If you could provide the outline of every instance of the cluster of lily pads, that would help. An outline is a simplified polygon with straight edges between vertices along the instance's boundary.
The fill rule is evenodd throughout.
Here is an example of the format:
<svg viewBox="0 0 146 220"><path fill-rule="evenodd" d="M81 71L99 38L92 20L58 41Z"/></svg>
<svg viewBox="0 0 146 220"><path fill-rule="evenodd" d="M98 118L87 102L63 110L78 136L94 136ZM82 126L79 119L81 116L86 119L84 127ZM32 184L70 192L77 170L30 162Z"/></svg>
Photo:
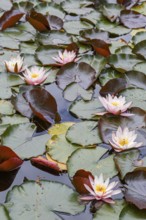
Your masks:
<svg viewBox="0 0 146 220"><path fill-rule="evenodd" d="M55 174L67 173L74 189L61 183L44 180L35 181L29 180L18 186L14 186L8 193L5 202L0 207L0 218L4 220L19 219L21 214L23 219L63 219L62 212L73 215L77 218L76 214L83 212L86 204L90 203L91 214L93 220L104 219L113 220L146 219L146 199L145 195L146 181L146 158L145 148L146 126L146 75L145 71L146 63L146 33L145 26L146 22L145 1L133 0L126 1L122 0L50 0L44 1L34 0L30 2L17 0L1 0L0 5L0 26L1 30L0 37L0 84L1 88L0 95L0 133L1 137L0 156L0 173L14 176L5 189L10 186L21 166L25 160L29 160L31 164L39 168ZM62 100L68 100L69 109L66 109L74 119L62 121L63 114L59 107L59 98L54 96L56 91L62 96Z"/></svg>

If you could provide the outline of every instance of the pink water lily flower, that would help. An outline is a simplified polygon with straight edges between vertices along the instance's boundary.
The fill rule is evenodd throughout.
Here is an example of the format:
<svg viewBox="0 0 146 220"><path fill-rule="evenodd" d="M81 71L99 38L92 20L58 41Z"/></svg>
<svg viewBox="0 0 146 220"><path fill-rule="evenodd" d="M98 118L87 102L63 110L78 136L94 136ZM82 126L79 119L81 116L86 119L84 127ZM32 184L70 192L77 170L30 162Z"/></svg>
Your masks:
<svg viewBox="0 0 146 220"><path fill-rule="evenodd" d="M112 140L109 140L110 143L112 147L116 152L120 152L128 149L141 147L143 143L141 142L139 143L135 142L135 141L137 137L137 133L136 135L135 131L130 131L126 126L123 130L121 127L118 127L117 131L112 133Z"/></svg>
<svg viewBox="0 0 146 220"><path fill-rule="evenodd" d="M75 62L79 59L75 57L77 57L77 56L75 51L70 51L64 50L63 54L61 51L58 52L58 56L54 57L51 57L58 63L56 64L61 66L67 63L71 62Z"/></svg>
<svg viewBox="0 0 146 220"><path fill-rule="evenodd" d="M46 70L44 68L40 68L36 66L33 67L32 66L30 70L27 68L23 74L23 77L20 77L24 80L29 84L32 85L38 85L44 82L47 78L49 73L46 73Z"/></svg>
<svg viewBox="0 0 146 220"><path fill-rule="evenodd" d="M17 57L13 57L8 61L3 61L5 62L5 66L7 70L7 72L18 73L22 72L23 70L24 72L25 67L23 67L23 59L19 54Z"/></svg>
<svg viewBox="0 0 146 220"><path fill-rule="evenodd" d="M115 96L111 96L109 93L106 97L106 98L99 96L99 99L102 104L106 110L106 112L96 113L96 115L103 115L107 113L111 113L115 115L130 116L134 115L133 114L129 113L126 112L128 108L130 108L132 104L132 102L130 102L126 103L125 97L120 96L120 97Z"/></svg>
<svg viewBox="0 0 146 220"><path fill-rule="evenodd" d="M95 176L94 179L90 176L89 175L89 180L92 188L91 189L88 185L84 184L85 187L89 193L89 195L85 196L81 196L80 199L83 200L87 201L94 200L101 200L107 203L115 204L113 203L115 203L113 199L112 200L112 196L117 194L121 193L121 190L119 189L113 189L117 186L118 182L111 182L110 184L110 180L109 178L104 181L103 176L103 174L100 174L100 176Z"/></svg>

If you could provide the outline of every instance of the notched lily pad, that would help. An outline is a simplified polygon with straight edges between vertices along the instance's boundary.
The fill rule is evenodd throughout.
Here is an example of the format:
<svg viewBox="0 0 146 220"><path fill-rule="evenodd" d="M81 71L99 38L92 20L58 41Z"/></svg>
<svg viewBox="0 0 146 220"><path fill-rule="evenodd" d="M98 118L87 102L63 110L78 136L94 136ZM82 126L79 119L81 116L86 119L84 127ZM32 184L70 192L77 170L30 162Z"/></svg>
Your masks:
<svg viewBox="0 0 146 220"><path fill-rule="evenodd" d="M61 219L57 214L56 212L62 212L74 215L79 213L83 211L84 210L84 206L79 204L77 201L77 193L76 193L70 188L60 183L46 181L44 180L43 180L38 183L33 181L28 181L23 184L19 186L15 186L8 194L5 206L9 213L10 217L11 218L17 220L19 219L20 214L23 219L26 219L31 220L37 216L38 220L45 219L57 220L61 220ZM57 193L57 197L53 196ZM38 207L38 203L39 201L39 205ZM13 205L8 205L11 204Z"/></svg>
<svg viewBox="0 0 146 220"><path fill-rule="evenodd" d="M80 122L73 125L69 128L66 134L66 137L71 143L76 144L83 146L85 146L97 144L101 143L101 139L98 130L98 123L93 121L87 121L83 122ZM82 131L82 136L81 134Z"/></svg>
<svg viewBox="0 0 146 220"><path fill-rule="evenodd" d="M83 89L89 89L92 84L93 84L96 79L95 74L96 76L96 72L89 64L82 62L78 64L74 63L69 63L65 65L58 71L57 78L57 83L60 88L64 90L69 84L74 83L74 82L79 84Z"/></svg>
<svg viewBox="0 0 146 220"><path fill-rule="evenodd" d="M125 180L125 197L126 201L127 201L134 204L135 205L140 209L146 209L146 197L143 195L145 195L146 181L146 171L140 170L133 172L126 175Z"/></svg>

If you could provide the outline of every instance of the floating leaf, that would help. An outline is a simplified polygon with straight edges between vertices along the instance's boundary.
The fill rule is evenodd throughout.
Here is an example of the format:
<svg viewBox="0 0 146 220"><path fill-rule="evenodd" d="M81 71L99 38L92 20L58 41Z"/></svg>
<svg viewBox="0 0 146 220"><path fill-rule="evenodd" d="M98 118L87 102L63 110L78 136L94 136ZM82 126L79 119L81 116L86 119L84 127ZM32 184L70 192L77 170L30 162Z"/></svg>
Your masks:
<svg viewBox="0 0 146 220"><path fill-rule="evenodd" d="M69 127L70 127L75 123L69 122L66 123L56 124L51 128L49 130L49 135L50 133L52 137L51 138L47 143L47 158L48 156L48 155L54 160L60 163L66 164L67 161L69 156L77 149L81 146L75 145L74 145L68 141L67 141L65 136L67 131Z"/></svg>
<svg viewBox="0 0 146 220"><path fill-rule="evenodd" d="M19 146L20 146L31 138L35 130L35 125L32 123L23 123L25 124L20 124L10 125L6 130L2 136L2 144L6 146L12 147L13 149L18 147ZM17 138L20 137L22 138Z"/></svg>
<svg viewBox="0 0 146 220"><path fill-rule="evenodd" d="M114 54L110 56L109 60L109 64L113 67L120 72L124 73L124 72L132 70L134 66L138 63L142 61L143 60L138 59L137 56L136 56L132 54L117 54L119 55Z"/></svg>
<svg viewBox="0 0 146 220"><path fill-rule="evenodd" d="M55 62L52 57L56 56L57 55L58 55L59 48L55 46L54 47L49 45L50 46L42 46L38 47L38 49L36 51L36 56L39 61L44 65L46 66L49 65L54 65L55 63Z"/></svg>
<svg viewBox="0 0 146 220"><path fill-rule="evenodd" d="M146 60L146 51L145 53L146 47L146 40L144 40L135 45L134 50L133 48L133 53L138 54L136 55L140 55L143 56Z"/></svg>
<svg viewBox="0 0 146 220"><path fill-rule="evenodd" d="M0 172L8 172L18 168L19 167L20 167L23 162L15 152L13 151L8 147L4 146L0 146Z"/></svg>
<svg viewBox="0 0 146 220"><path fill-rule="evenodd" d="M108 114L103 117L99 120L99 129L102 140L106 143L109 144L109 140L113 139L112 138L112 132L115 132L118 128L120 125L122 128L127 127L132 130L136 130L137 136L137 142L143 142L143 144L145 144L146 130L145 131L146 124L145 111L144 111L139 108L132 108L130 112L131 113L135 114L134 115L129 117L115 116Z"/></svg>
<svg viewBox="0 0 146 220"><path fill-rule="evenodd" d="M96 78L100 73L101 71L105 66L107 62L106 58L102 57L104 56L96 55L92 56L94 55L85 55L83 56L82 56L80 60L79 61L79 62L83 62L88 64L93 68L95 69L96 73Z"/></svg>
<svg viewBox="0 0 146 220"><path fill-rule="evenodd" d="M101 7L102 12L105 17L112 22L116 21L116 20L120 15L121 10L125 7L122 6L117 4L115 4L109 3L111 4L106 4Z"/></svg>
<svg viewBox="0 0 146 220"><path fill-rule="evenodd" d="M49 160L47 157L47 159L41 156L34 158L31 159L32 166L33 165L39 168L40 166L40 168L44 168L50 170L50 169L54 171L60 172L61 170L59 166L58 167L58 163L52 160Z"/></svg>
<svg viewBox="0 0 146 220"><path fill-rule="evenodd" d="M117 173L114 162L113 161L113 156L110 156L104 159L100 159L106 152L107 150L103 148L99 147L95 148L85 149L79 149L74 152L69 159L67 163L68 171L70 177L73 177L78 170L83 169L90 172L94 175L100 175L102 172L104 176L106 178L110 178L116 175Z"/></svg>
<svg viewBox="0 0 146 220"><path fill-rule="evenodd" d="M139 170L134 172L133 172L126 175L125 180L126 185L125 186L125 197L126 201L127 201L134 204L135 205L140 209L146 209L146 199L144 195L145 195L146 181L146 172L141 170Z"/></svg>
<svg viewBox="0 0 146 220"><path fill-rule="evenodd" d="M15 186L8 194L5 207L6 206L10 216L10 218L17 220L18 220L21 213L21 218L25 219L26 218L29 220L33 218L35 219L37 215L38 220L45 219L47 215L49 219L53 220L57 219L57 220L61 219L57 214L57 212L62 212L74 215L78 213L83 211L84 207L83 205L79 205L77 201L77 194L70 188L60 183L46 181L44 180L43 180L38 183L33 181L28 181L23 184L19 186ZM53 196L57 193L57 197ZM40 205L38 207L38 201ZM8 204L12 204L11 206Z"/></svg>
<svg viewBox="0 0 146 220"><path fill-rule="evenodd" d="M69 128L66 134L66 138L73 144L77 144L83 146L93 145L96 144L101 143L101 141L100 137L98 133L97 122L91 121L86 121L84 122L80 122L73 125ZM80 132L80 131L82 131L82 137Z"/></svg>
<svg viewBox="0 0 146 220"><path fill-rule="evenodd" d="M129 10L123 10L121 13L120 19L121 21L124 25L125 26L129 28L138 28L145 27L146 23L146 16L143 15L137 12Z"/></svg>
<svg viewBox="0 0 146 220"><path fill-rule="evenodd" d="M117 154L116 155L114 159L116 164L116 166L119 171L122 178L123 179L127 173L134 171L137 167L141 167L145 166L144 162L141 158L140 160L139 157L140 153L138 149L134 149L129 151L119 153Z"/></svg>
<svg viewBox="0 0 146 220"><path fill-rule="evenodd" d="M39 13L37 13L37 12L33 10L30 14L27 14L27 18L26 16L28 22L37 30L41 32L50 30L50 27L47 19L43 14Z"/></svg>
<svg viewBox="0 0 146 220"><path fill-rule="evenodd" d="M69 14L83 15L86 14L90 13L90 12L94 10L90 7L86 7L86 5L91 4L91 2L87 1L84 3L79 2L81 1L76 1L70 0L68 1L63 3L63 5L62 5L64 10Z"/></svg>
<svg viewBox="0 0 146 220"><path fill-rule="evenodd" d="M22 94L18 94L17 96L13 96L11 97L11 101L14 106L15 109L24 116L25 116L29 118L32 116L32 111L29 105L29 104L25 99Z"/></svg>
<svg viewBox="0 0 146 220"><path fill-rule="evenodd" d="M4 100L0 100L0 114L7 115L11 115L15 113L14 107L13 106L10 101Z"/></svg>
<svg viewBox="0 0 146 220"><path fill-rule="evenodd" d="M21 12L21 11L13 9L10 10L5 12L4 13L0 18L0 28L1 30L5 30L6 28L13 27L21 18L21 17L25 14Z"/></svg>
<svg viewBox="0 0 146 220"><path fill-rule="evenodd" d="M82 37L88 40L94 39L98 39L102 40L106 42L109 40L109 36L108 32L102 31L103 30L93 29L88 29L90 30L81 31L80 34Z"/></svg>
<svg viewBox="0 0 146 220"><path fill-rule="evenodd" d="M77 64L73 63L69 63L65 65L58 71L57 78L57 82L58 86L62 89L64 89L70 84L74 82L78 83L83 89L87 89L93 84L96 79L95 77L96 73L95 71L89 64L81 62L82 63Z"/></svg>
<svg viewBox="0 0 146 220"><path fill-rule="evenodd" d="M128 103L128 101L132 101L132 107L138 107L144 110L146 110L146 91L142 89L138 88L130 88L132 89L127 89L122 92L121 93L122 96L126 96L125 97L127 101Z"/></svg>
<svg viewBox="0 0 146 220"><path fill-rule="evenodd" d="M73 178L72 182L74 186L79 194L87 194L88 192L89 191L85 188L84 184L88 185L91 189L91 184L89 180L89 176L90 177L94 178L91 172L90 172L83 170L78 170L73 177Z"/></svg>
<svg viewBox="0 0 146 220"><path fill-rule="evenodd" d="M99 75L99 80L102 86L104 86L109 80L117 78L121 78L124 77L123 73L121 73L110 67L111 68L106 68L102 70L100 76Z"/></svg>
<svg viewBox="0 0 146 220"><path fill-rule="evenodd" d="M62 29L63 25L63 20L60 18L56 16L52 15L51 16L47 16L47 21L48 19L49 25L51 30L58 30Z"/></svg>
<svg viewBox="0 0 146 220"><path fill-rule="evenodd" d="M76 98L81 97L85 100L88 101L86 100L91 100L93 93L93 89L91 88L87 90L83 89L81 86L76 83L73 83L69 85L64 89L63 95L66 100L70 101L74 101Z"/></svg>
<svg viewBox="0 0 146 220"><path fill-rule="evenodd" d="M139 5L135 5L137 6L132 7L132 10L140 13L144 15L146 15L146 2L143 2Z"/></svg>
<svg viewBox="0 0 146 220"><path fill-rule="evenodd" d="M125 89L126 88L128 84L126 80L122 78L115 78L110 80L101 88L100 93L100 94L104 96L110 94L115 95L120 92L120 91Z"/></svg>
<svg viewBox="0 0 146 220"><path fill-rule="evenodd" d="M85 101L81 99L82 100L77 100L72 103L69 109L70 112L75 116L79 118L88 120L91 119L95 119L98 117L94 115L96 114L95 113L99 112L103 112L104 108L103 107L98 99L93 99L89 101Z"/></svg>
<svg viewBox="0 0 146 220"><path fill-rule="evenodd" d="M10 220L8 213L5 207L1 205L0 208L0 218L4 220Z"/></svg>
<svg viewBox="0 0 146 220"><path fill-rule="evenodd" d="M43 14L47 15L47 14L56 16L56 15L62 19L64 19L65 15L65 13L62 8L60 3L59 5L51 2L41 2L43 3L38 2L40 3L36 5L34 9L36 10L34 11L36 11Z"/></svg>
<svg viewBox="0 0 146 220"><path fill-rule="evenodd" d="M100 56L108 57L110 56L110 52L108 44L102 40L98 39L91 39L93 40L89 40L83 43L91 45L97 54L102 55Z"/></svg>
<svg viewBox="0 0 146 220"><path fill-rule="evenodd" d="M18 124L10 126L9 126L3 134L2 137L2 144L8 146L23 159L34 157L36 157L43 154L45 151L45 145L49 138L49 135L47 134L39 136L34 137L32 136L34 132L35 127L34 124L26 123L24 124ZM21 137L21 139L19 138L17 137Z"/></svg>
<svg viewBox="0 0 146 220"><path fill-rule="evenodd" d="M26 92L24 95L25 98L29 104L32 110L34 115L35 115L41 119L48 122L52 123L54 122L57 115L57 105L55 100L53 96L46 90L42 88L37 88Z"/></svg>
<svg viewBox="0 0 146 220"><path fill-rule="evenodd" d="M120 216L120 220L128 220L126 219L131 220L135 220L139 219L140 220L144 220L146 218L146 214L145 210L141 210L136 207L137 206L132 205L128 205L124 207L122 211Z"/></svg>
<svg viewBox="0 0 146 220"><path fill-rule="evenodd" d="M15 86L20 85L24 83L22 79L19 76L12 74L1 73L0 76L0 88L1 86L0 94L0 98L2 99L6 99L10 98L12 94L11 89L12 86Z"/></svg>
<svg viewBox="0 0 146 220"><path fill-rule="evenodd" d="M141 31L137 33L132 37L132 40L135 45L146 39L146 32L145 31ZM144 28L144 30L145 30L145 29Z"/></svg>
<svg viewBox="0 0 146 220"><path fill-rule="evenodd" d="M75 35L79 35L80 31L93 28L94 27L90 24L86 22L78 21L66 21L65 23L64 21L64 26L63 26L67 33Z"/></svg>
<svg viewBox="0 0 146 220"><path fill-rule="evenodd" d="M120 218L120 214L125 204L126 203L122 200L123 201L115 201L117 202L113 205L105 204L94 214L93 220L107 220L107 216L108 216L108 220L119 220Z"/></svg>
<svg viewBox="0 0 146 220"><path fill-rule="evenodd" d="M139 88L146 89L146 75L140 72L136 71L130 71L126 73L126 78L127 80L130 85L133 85Z"/></svg>

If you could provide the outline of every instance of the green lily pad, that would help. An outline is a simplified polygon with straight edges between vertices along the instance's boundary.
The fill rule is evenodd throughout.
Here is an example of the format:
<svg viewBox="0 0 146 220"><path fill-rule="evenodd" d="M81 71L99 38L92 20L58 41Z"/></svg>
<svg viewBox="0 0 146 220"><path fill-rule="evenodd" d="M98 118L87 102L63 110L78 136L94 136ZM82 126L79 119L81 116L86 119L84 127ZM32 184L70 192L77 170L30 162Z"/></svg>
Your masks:
<svg viewBox="0 0 146 220"><path fill-rule="evenodd" d="M146 38L146 32L144 31L140 31L142 32L139 32L135 35L132 37L132 40L134 44L135 45L141 42L142 40L143 42Z"/></svg>
<svg viewBox="0 0 146 220"><path fill-rule="evenodd" d="M58 161L58 162L66 164L67 161L69 156L77 149L81 146L75 145L74 145L68 141L67 141L65 137L66 133L66 132L71 125L73 125L73 123L72 122L68 122L66 123L56 124L51 128L49 130L49 135L50 133L52 137L51 138L47 143L47 151L46 153L50 155L53 160Z"/></svg>
<svg viewBox="0 0 146 220"><path fill-rule="evenodd" d="M93 11L93 8L89 7L86 7L86 5L87 5L92 2L87 1L87 0L83 2L83 3L79 1L69 0L70 1L65 1L62 6L63 6L63 9L69 14L84 15L89 13Z"/></svg>
<svg viewBox="0 0 146 220"><path fill-rule="evenodd" d="M117 154L114 159L116 164L117 169L119 170L122 180L128 172L132 172L133 171L137 168L140 167L144 167L146 166L146 162L144 158L144 161L143 159L139 159L139 157L140 153L138 149L135 149L128 151Z"/></svg>
<svg viewBox="0 0 146 220"><path fill-rule="evenodd" d="M107 62L107 61L103 56L97 55L92 56L94 55L84 55L84 57L83 55L79 61L80 62L84 62L88 64L93 68L94 68L96 72L96 76L98 76L103 68L104 68Z"/></svg>
<svg viewBox="0 0 146 220"><path fill-rule="evenodd" d="M89 101L85 101L81 99L82 100L75 100L71 105L69 109L70 112L74 115L79 118L88 120L91 119L98 119L98 117L94 114L98 112L103 112L103 107L99 100L97 99L93 99Z"/></svg>
<svg viewBox="0 0 146 220"><path fill-rule="evenodd" d="M47 14L56 16L56 14L59 18L63 19L65 16L65 15L64 11L63 11L61 6L59 5L46 2L41 2L43 3L37 4L37 6L33 9L39 13L46 14L47 16Z"/></svg>
<svg viewBox="0 0 146 220"><path fill-rule="evenodd" d="M8 146L12 148L12 149L16 148L20 146L31 138L36 128L34 124L32 123L23 123L25 124L20 124L10 125L2 136L2 143L4 146ZM20 137L22 138L17 138Z"/></svg>
<svg viewBox="0 0 146 220"><path fill-rule="evenodd" d="M142 73L146 74L146 70L145 72L146 68L146 62L141 62L137 64L136 64L133 69L136 71L142 72Z"/></svg>
<svg viewBox="0 0 146 220"><path fill-rule="evenodd" d="M1 205L0 208L0 218L3 220L10 220L10 218L8 212L5 207Z"/></svg>
<svg viewBox="0 0 146 220"><path fill-rule="evenodd" d="M86 22L78 21L66 21L68 22L64 22L64 26L63 26L67 33L75 35L79 35L79 33L80 31L92 28L94 27L90 24Z"/></svg>
<svg viewBox="0 0 146 220"><path fill-rule="evenodd" d="M58 212L62 212L74 215L79 213L83 211L84 210L84 206L79 204L77 200L77 193L76 193L70 188L60 183L46 181L44 180L43 180L38 183L33 181L29 181L19 186L16 186L8 193L6 203L5 205L9 213L11 219L19 220L18 219L20 218L20 214L22 219L26 219L30 220L34 219L43 220L41 219L50 220L61 220L61 219L57 213Z"/></svg>
<svg viewBox="0 0 146 220"><path fill-rule="evenodd" d="M120 216L119 220L142 220L146 219L146 212L145 210L141 210L136 207L132 205L128 205L124 207L120 215Z"/></svg>
<svg viewBox="0 0 146 220"><path fill-rule="evenodd" d="M83 169L87 171L90 171L93 175L97 175L98 177L102 172L104 176L106 178L110 178L116 175L117 173L113 159L113 155L110 156L104 159L100 159L106 152L107 150L103 148L99 147L95 148L87 149L79 149L74 152L70 157L67 163L68 171L70 177L73 177L77 170Z"/></svg>
<svg viewBox="0 0 146 220"><path fill-rule="evenodd" d="M102 70L100 76L99 75L99 80L102 86L104 86L109 80L117 78L123 78L124 76L124 74L119 72L116 70L110 67L108 68L106 68Z"/></svg>
<svg viewBox="0 0 146 220"><path fill-rule="evenodd" d="M10 101L4 100L0 100L0 114L7 115L13 115L15 112L14 108Z"/></svg>
<svg viewBox="0 0 146 220"><path fill-rule="evenodd" d="M119 220L120 218L120 214L122 210L125 205L125 203L122 199L122 201L115 201L117 202L113 205L105 204L94 214L93 220L107 220L107 216L108 216L108 220Z"/></svg>
<svg viewBox="0 0 146 220"><path fill-rule="evenodd" d="M140 55L143 56L146 60L146 51L145 53L146 49L146 40L142 40L144 41L141 41L135 45L134 50L133 48L133 53L138 54L136 55Z"/></svg>
<svg viewBox="0 0 146 220"><path fill-rule="evenodd" d="M122 96L125 96L127 102L130 101L132 101L132 107L138 107L144 109L142 110L146 110L146 90L145 90L138 88L130 88L132 89L127 89L122 92L121 93Z"/></svg>
<svg viewBox="0 0 146 220"><path fill-rule="evenodd" d="M2 99L6 99L10 98L12 94L11 89L12 86L15 86L20 85L24 83L22 79L18 76L14 74L6 73L1 73L0 76L0 98Z"/></svg>
<svg viewBox="0 0 146 220"><path fill-rule="evenodd" d="M64 32L53 30L48 34L49 33L45 34L46 33L42 34L42 33L38 35L38 39L41 44L45 46L48 45L64 45L72 43L72 41L71 36L67 34Z"/></svg>
<svg viewBox="0 0 146 220"><path fill-rule="evenodd" d="M44 65L51 65L55 63L55 62L52 57L57 56L58 54L59 48L51 46L40 46L36 51L36 58Z"/></svg>
<svg viewBox="0 0 146 220"><path fill-rule="evenodd" d="M128 54L117 54L119 55L114 54L110 56L109 60L109 64L113 67L120 72L124 73L124 72L132 70L135 65L140 62L142 61L135 56L136 55Z"/></svg>
<svg viewBox="0 0 146 220"><path fill-rule="evenodd" d="M69 128L66 134L66 137L71 143L76 144L83 146L94 145L94 144L98 144L102 142L98 132L97 122L91 121L83 121L85 122L80 122L73 125ZM81 134L82 132L82 136Z"/></svg>
<svg viewBox="0 0 146 220"><path fill-rule="evenodd" d="M17 124L28 123L29 121L29 119L20 115L16 114L12 115L14 116L5 116L1 117L1 124L4 125L9 124L10 125Z"/></svg>
<svg viewBox="0 0 146 220"><path fill-rule="evenodd" d="M81 86L76 83L73 83L69 85L64 89L63 94L64 98L69 101L74 101L77 97L81 97L85 100L91 100L93 93L93 89L91 88L87 90L83 89Z"/></svg>

